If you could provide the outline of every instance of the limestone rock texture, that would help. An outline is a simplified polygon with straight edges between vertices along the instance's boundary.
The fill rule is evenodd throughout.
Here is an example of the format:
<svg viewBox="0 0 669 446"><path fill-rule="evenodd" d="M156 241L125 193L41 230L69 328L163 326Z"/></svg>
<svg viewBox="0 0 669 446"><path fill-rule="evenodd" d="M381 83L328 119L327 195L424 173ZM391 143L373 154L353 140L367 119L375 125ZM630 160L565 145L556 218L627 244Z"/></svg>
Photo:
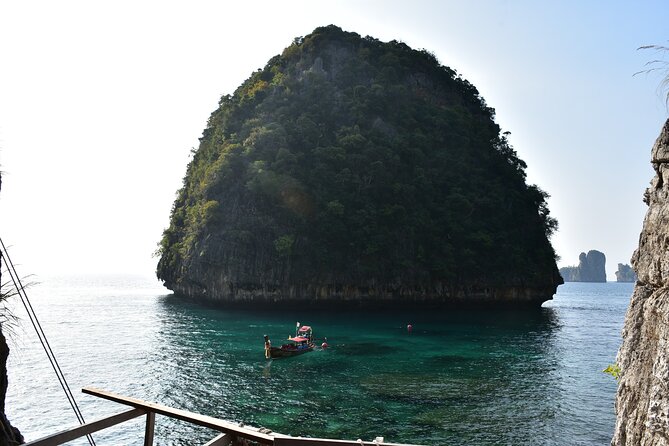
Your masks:
<svg viewBox="0 0 669 446"><path fill-rule="evenodd" d="M649 205L640 237L639 246L631 259L638 278L626 316L623 331L623 343L618 353L617 362L621 370L621 375L615 403L617 418L612 445L658 446L669 445L669 185L669 119L652 148L651 161L656 174L644 195L644 201Z"/></svg>

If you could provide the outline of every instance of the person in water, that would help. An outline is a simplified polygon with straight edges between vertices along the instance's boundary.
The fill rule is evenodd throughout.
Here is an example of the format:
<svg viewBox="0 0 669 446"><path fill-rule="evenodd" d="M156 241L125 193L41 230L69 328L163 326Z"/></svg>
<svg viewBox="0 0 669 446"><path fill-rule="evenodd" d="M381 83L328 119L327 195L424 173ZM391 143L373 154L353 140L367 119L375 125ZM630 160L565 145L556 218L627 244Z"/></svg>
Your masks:
<svg viewBox="0 0 669 446"><path fill-rule="evenodd" d="M265 356L268 360L270 357L271 342L270 340L268 336L269 335L264 335L265 345Z"/></svg>

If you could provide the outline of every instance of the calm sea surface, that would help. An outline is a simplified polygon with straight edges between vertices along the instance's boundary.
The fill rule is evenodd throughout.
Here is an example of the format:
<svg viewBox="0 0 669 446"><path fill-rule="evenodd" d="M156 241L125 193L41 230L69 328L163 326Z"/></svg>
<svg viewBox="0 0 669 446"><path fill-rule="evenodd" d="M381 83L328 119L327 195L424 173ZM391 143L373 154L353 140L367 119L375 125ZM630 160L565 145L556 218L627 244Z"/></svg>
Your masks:
<svg viewBox="0 0 669 446"><path fill-rule="evenodd" d="M127 407L79 393L82 387L90 386L179 408L294 435L370 440L381 435L388 441L432 445L604 445L610 442L614 425L615 380L601 370L614 361L633 284L592 284L570 283L560 286L554 299L535 311L442 311L437 313L359 314L353 312L283 313L220 310L175 298L152 279L110 276L43 278L27 291L87 422L122 411ZM10 338L8 416L30 441L77 424L21 305L13 304L14 311L21 319ZM262 336L267 333L276 345L294 331L296 320L314 327L316 338L326 336L331 348L293 358L265 361ZM217 433L157 416L156 444L203 444ZM98 445L141 445L144 427L142 417L94 436ZM414 324L410 335L405 326Z"/></svg>

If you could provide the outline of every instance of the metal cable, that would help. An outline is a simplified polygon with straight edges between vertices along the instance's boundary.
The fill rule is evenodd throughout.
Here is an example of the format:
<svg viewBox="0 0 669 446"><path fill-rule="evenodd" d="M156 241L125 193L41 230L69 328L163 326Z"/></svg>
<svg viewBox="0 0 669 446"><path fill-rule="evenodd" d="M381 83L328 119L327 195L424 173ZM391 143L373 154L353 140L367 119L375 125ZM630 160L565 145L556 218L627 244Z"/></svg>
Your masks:
<svg viewBox="0 0 669 446"><path fill-rule="evenodd" d="M85 424L85 421L62 371L33 308L23 286L9 255L2 239L0 237L1 256L5 257L8 271L15 288L21 299L23 305L43 347L49 361L70 404L80 424ZM87 438L91 446L96 446L96 445L90 433Z"/></svg>

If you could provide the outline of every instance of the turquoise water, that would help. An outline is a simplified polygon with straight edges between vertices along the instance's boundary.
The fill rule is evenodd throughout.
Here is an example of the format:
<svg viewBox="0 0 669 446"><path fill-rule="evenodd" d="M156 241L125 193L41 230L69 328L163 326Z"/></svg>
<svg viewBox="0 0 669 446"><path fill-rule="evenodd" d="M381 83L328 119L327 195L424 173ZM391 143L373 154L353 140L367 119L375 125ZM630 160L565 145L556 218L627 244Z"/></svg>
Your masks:
<svg viewBox="0 0 669 446"><path fill-rule="evenodd" d="M383 437L388 441L433 445L603 445L611 440L615 418L613 408L616 380L600 371L615 360L624 315L632 290L632 284L567 284L560 287L555 298L536 311L446 311L427 313L288 312L282 313L222 310L176 299L152 280L130 277L46 278L28 293L87 421L125 410L122 406L78 393L79 388L90 385L122 394L225 419L268 428L286 434L348 439ZM10 387L7 403L8 416L30 441L77 424L21 307L14 308L22 321L11 338ZM327 336L330 348L287 359L265 361L262 334L269 334L275 345L294 331L296 320L313 326L316 338ZM216 433L158 416L156 444L201 444L214 437ZM95 436L98 444L142 444L143 420L135 420ZM412 323L412 334L405 328Z"/></svg>

